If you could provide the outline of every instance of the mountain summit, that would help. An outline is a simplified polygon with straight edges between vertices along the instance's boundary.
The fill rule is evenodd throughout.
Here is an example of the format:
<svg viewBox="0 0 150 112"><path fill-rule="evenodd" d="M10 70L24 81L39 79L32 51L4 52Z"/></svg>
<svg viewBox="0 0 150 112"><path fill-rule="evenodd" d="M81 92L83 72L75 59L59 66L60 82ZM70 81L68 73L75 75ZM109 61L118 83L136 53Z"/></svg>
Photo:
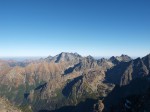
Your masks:
<svg viewBox="0 0 150 112"><path fill-rule="evenodd" d="M75 61L73 62L78 61L82 58L82 56L76 53L73 53L63 52L53 57L51 56L46 58L46 60L53 61L57 63L62 62Z"/></svg>

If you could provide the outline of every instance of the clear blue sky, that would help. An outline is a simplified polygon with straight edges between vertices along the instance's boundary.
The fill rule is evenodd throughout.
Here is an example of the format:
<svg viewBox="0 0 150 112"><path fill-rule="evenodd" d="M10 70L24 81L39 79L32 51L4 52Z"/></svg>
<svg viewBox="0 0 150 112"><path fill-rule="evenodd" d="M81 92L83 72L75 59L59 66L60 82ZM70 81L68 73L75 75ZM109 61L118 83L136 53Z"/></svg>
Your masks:
<svg viewBox="0 0 150 112"><path fill-rule="evenodd" d="M0 56L43 56L54 55L59 53L63 51L68 52L77 52L82 55L105 56L127 54L131 56L143 56L150 53L150 0L89 0L0 0Z"/></svg>

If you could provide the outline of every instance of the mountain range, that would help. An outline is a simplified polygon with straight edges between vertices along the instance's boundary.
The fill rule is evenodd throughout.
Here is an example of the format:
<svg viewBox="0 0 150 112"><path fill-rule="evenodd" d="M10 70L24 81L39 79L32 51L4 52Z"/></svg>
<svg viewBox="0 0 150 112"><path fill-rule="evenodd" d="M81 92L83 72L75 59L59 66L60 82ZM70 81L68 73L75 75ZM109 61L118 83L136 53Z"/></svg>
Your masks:
<svg viewBox="0 0 150 112"><path fill-rule="evenodd" d="M25 61L17 62L19 61L14 61L0 60L0 96L6 99L23 112L101 112L103 109L103 112L130 112L132 109L132 112L138 112L138 107L141 112L148 112L150 109L148 106L150 103L147 99L149 98L150 82L150 54L149 54L142 58L133 59L127 55L113 56L108 59L103 58L99 59L96 59L91 56L84 57L76 53L71 53L63 52L55 56L48 56L47 58L43 58L35 60ZM140 105L142 99L147 103L143 103L139 108L135 102L137 99ZM123 104L120 107L119 104Z"/></svg>

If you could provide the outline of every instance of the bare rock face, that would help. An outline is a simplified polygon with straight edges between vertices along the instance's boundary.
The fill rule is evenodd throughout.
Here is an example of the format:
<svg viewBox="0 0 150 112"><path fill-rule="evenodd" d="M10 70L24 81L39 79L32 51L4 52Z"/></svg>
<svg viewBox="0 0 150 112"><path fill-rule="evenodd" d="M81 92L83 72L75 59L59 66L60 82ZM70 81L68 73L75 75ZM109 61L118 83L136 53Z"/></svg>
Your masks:
<svg viewBox="0 0 150 112"><path fill-rule="evenodd" d="M122 54L119 58L118 56L117 59L124 62L128 62L132 60L132 58L127 55Z"/></svg>

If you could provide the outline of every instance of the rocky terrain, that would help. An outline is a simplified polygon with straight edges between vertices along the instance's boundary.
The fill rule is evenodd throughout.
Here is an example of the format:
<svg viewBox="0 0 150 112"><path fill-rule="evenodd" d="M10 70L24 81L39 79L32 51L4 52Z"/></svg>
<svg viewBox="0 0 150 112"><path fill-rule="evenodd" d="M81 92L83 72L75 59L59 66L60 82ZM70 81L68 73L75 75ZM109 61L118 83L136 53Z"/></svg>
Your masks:
<svg viewBox="0 0 150 112"><path fill-rule="evenodd" d="M109 59L101 58L103 59L95 59L91 56L83 57L76 53L69 53L63 52L53 57L48 55L48 58L31 61L26 61L18 62L12 61L0 60L0 96L5 98L9 100L12 104L17 106L24 112L46 112L50 111L55 112L90 112L94 111L100 112L99 99L104 103L103 111L110 112L112 107L119 111L125 107L117 108L118 103L127 101L125 100L121 100L136 95L145 95L148 90L150 70L150 54L142 58L132 59L128 55L114 56Z"/></svg>
<svg viewBox="0 0 150 112"><path fill-rule="evenodd" d="M0 98L0 112L23 112L21 110L17 108L10 104L10 102L3 98Z"/></svg>
<svg viewBox="0 0 150 112"><path fill-rule="evenodd" d="M130 84L123 86L116 86L111 93L107 96L103 102L105 105L105 110L104 112L136 112L149 112L150 110L150 108L147 106L150 104L149 100L148 102L150 95L149 97L150 86L150 82L149 77L150 79L149 75L148 77L137 78L131 81Z"/></svg>

